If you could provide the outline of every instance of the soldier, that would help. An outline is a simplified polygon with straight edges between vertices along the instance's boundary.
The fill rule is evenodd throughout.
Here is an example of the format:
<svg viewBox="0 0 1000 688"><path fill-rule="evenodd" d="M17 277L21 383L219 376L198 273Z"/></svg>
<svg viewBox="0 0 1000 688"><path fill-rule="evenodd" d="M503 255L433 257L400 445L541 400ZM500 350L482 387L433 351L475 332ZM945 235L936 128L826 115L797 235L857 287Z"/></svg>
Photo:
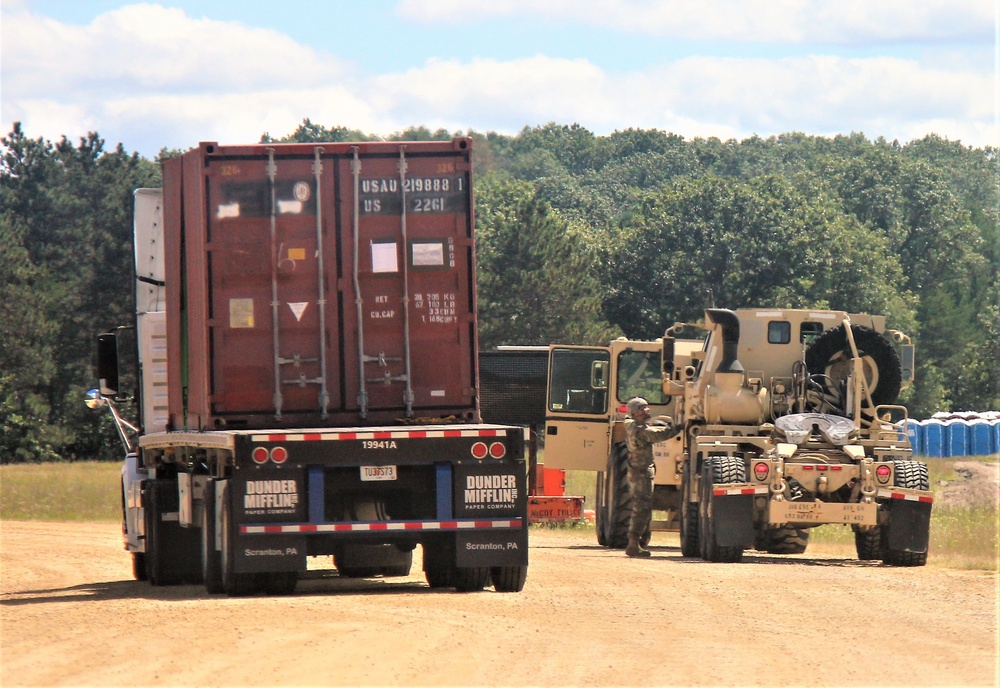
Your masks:
<svg viewBox="0 0 1000 688"><path fill-rule="evenodd" d="M655 469L652 448L653 443L661 442L675 435L678 431L668 420L665 425L652 427L647 424L651 417L649 405L645 398L635 397L628 401L626 407L629 418L625 422L629 453L628 472L633 499L626 554L630 557L648 557L652 554L641 546L640 540L649 528L651 518Z"/></svg>

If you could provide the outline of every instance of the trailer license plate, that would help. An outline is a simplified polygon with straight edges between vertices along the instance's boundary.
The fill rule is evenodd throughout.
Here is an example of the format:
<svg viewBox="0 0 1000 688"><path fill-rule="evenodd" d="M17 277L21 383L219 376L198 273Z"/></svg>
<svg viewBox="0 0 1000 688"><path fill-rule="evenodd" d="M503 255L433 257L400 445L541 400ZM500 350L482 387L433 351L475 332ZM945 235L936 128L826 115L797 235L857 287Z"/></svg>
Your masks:
<svg viewBox="0 0 1000 688"><path fill-rule="evenodd" d="M395 481L397 478L397 467L394 465L388 465L384 466L360 466L360 476L362 481Z"/></svg>

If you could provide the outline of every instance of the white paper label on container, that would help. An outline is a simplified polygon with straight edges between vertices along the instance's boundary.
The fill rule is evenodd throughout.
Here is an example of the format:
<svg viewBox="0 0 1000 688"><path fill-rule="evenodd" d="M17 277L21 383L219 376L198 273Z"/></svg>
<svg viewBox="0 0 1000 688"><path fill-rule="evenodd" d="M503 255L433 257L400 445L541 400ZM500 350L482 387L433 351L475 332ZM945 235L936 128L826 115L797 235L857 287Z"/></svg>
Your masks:
<svg viewBox="0 0 1000 688"><path fill-rule="evenodd" d="M372 266L373 273L393 273L398 271L397 246L395 242L383 243L379 243L371 242Z"/></svg>
<svg viewBox="0 0 1000 688"><path fill-rule="evenodd" d="M235 298L230 300L229 304L230 316L230 328L254 328L254 306L253 299L245 298Z"/></svg>

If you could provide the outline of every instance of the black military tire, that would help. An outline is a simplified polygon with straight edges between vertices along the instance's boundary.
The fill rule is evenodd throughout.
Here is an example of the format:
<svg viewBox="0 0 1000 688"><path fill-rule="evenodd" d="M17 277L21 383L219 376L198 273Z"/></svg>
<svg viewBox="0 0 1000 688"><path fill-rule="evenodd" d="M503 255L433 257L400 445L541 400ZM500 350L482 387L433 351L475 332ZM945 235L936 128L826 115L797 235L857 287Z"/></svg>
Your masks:
<svg viewBox="0 0 1000 688"><path fill-rule="evenodd" d="M717 543L716 525L712 511L712 491L714 485L745 483L745 466L743 460L737 457L711 457L704 462L699 493L700 500L699 507L699 540L702 558L708 561L719 563L736 563L742 561L743 549L735 546L722 546Z"/></svg>
<svg viewBox="0 0 1000 688"><path fill-rule="evenodd" d="M772 554L801 554L806 551L809 539L809 530L804 528L783 527L775 529L758 531L755 543L755 549Z"/></svg>
<svg viewBox="0 0 1000 688"><path fill-rule="evenodd" d="M527 566L504 566L490 568L490 579L494 587L497 592L521 592L525 584L527 573Z"/></svg>
<svg viewBox="0 0 1000 688"><path fill-rule="evenodd" d="M686 557L696 557L700 555L699 534L699 507L697 503L690 500L691 492L691 468L690 461L685 461L682 471L682 478L680 518L680 532L681 554Z"/></svg>
<svg viewBox="0 0 1000 688"><path fill-rule="evenodd" d="M898 487L920 490L929 490L929 478L927 465L923 462L913 461L896 461L894 471L894 484ZM909 567L926 565L927 552L911 552L900 550L895 550L890 547L888 535L884 532L885 541L882 548L882 561L888 565ZM889 528L893 527L890 521Z"/></svg>
<svg viewBox="0 0 1000 688"><path fill-rule="evenodd" d="M434 565L424 569L425 577L429 587L433 589L439 588L452 587L452 578L448 568Z"/></svg>
<svg viewBox="0 0 1000 688"><path fill-rule="evenodd" d="M617 443L613 447L608 460L608 470L606 474L607 486L607 493L605 527L605 536L606 546L616 549L624 549L628 542L628 534L632 509L632 498L628 475L628 449L626 443Z"/></svg>
<svg viewBox="0 0 1000 688"><path fill-rule="evenodd" d="M201 527L201 543L203 579L207 592L211 594L219 594L225 592L223 584L221 568L221 557L215 546L216 517L215 508L215 480L209 479L206 484L204 494Z"/></svg>
<svg viewBox="0 0 1000 688"><path fill-rule="evenodd" d="M481 591L490 581L490 567L455 567L453 574L453 582L457 591L462 592L472 592Z"/></svg>
<svg viewBox="0 0 1000 688"><path fill-rule="evenodd" d="M882 560L882 547L881 543L882 527L876 527L867 531L855 529L854 533L855 545L858 559L862 561Z"/></svg>
<svg viewBox="0 0 1000 688"><path fill-rule="evenodd" d="M857 348L872 376L870 392L874 405L895 403L902 386L902 369L898 355L890 342L879 333L867 327L852 325L852 331ZM811 375L823 375L833 379L824 383L824 395L844 416L851 411L843 407L845 400L840 398L840 392L831 385L846 379L844 367L851 356L851 350L843 325L825 332L808 347L805 358L807 369ZM867 400L862 400L862 408L868 408ZM868 409L869 416L874 412Z"/></svg>
<svg viewBox="0 0 1000 688"><path fill-rule="evenodd" d="M606 534L607 524L607 513L606 509L607 497L606 472L597 472L596 493L595 526L595 530L597 541L600 546L608 546Z"/></svg>

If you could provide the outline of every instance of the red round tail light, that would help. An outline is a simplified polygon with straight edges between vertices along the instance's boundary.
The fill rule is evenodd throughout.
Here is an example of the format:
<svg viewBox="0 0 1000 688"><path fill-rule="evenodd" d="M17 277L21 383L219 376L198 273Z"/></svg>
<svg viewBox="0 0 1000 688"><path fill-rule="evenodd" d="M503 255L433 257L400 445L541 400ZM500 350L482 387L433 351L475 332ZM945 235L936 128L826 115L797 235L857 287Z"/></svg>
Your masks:
<svg viewBox="0 0 1000 688"><path fill-rule="evenodd" d="M271 452L271 458L275 463L280 464L284 463L288 458L288 454L287 450L283 447L279 446L272 449Z"/></svg>
<svg viewBox="0 0 1000 688"><path fill-rule="evenodd" d="M769 473L769 465L765 462L757 462L753 468L754 474L757 480L762 481L766 480Z"/></svg>
<svg viewBox="0 0 1000 688"><path fill-rule="evenodd" d="M497 459L503 458L506 453L506 448L504 444L499 442L495 442L490 445L489 452L491 457Z"/></svg>

